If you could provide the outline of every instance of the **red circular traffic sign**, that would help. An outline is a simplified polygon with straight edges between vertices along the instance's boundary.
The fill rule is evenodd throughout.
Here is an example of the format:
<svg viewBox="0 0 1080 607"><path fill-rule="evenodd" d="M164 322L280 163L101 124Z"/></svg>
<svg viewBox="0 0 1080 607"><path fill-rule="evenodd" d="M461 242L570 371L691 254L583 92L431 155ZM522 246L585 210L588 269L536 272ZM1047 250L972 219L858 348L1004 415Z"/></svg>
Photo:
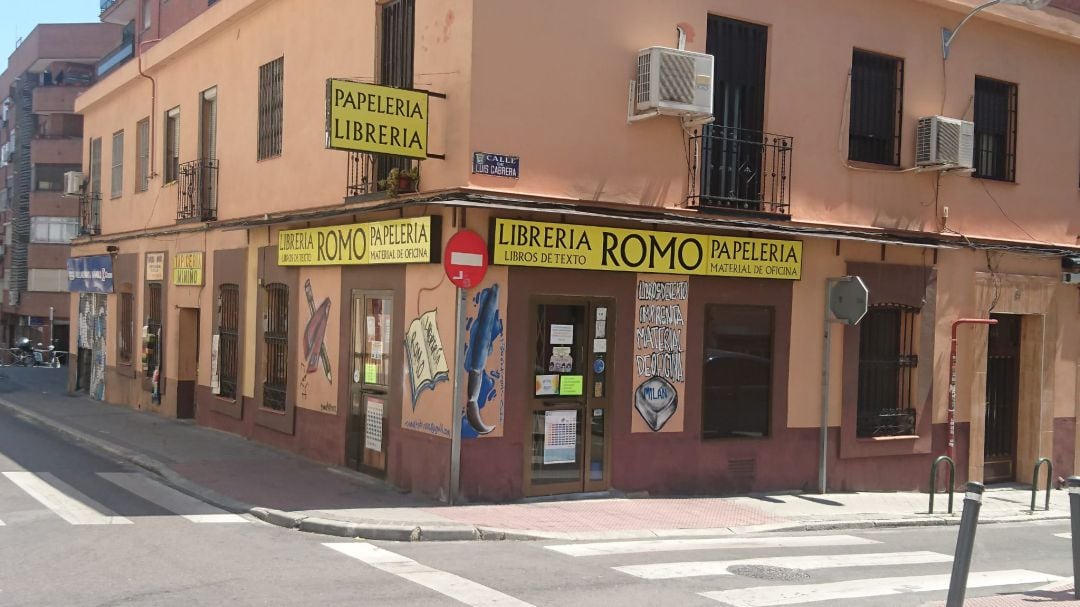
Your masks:
<svg viewBox="0 0 1080 607"><path fill-rule="evenodd" d="M455 286L462 288L469 288L480 283L486 273L489 261L487 247L480 235L470 230L462 230L455 233L448 241L444 251L443 262L446 275Z"/></svg>

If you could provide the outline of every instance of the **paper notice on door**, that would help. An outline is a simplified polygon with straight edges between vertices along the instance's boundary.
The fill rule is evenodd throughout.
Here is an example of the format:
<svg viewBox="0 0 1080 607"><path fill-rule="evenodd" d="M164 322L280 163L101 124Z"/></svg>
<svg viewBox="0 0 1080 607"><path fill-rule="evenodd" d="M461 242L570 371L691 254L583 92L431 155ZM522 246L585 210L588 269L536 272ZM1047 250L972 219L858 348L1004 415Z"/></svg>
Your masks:
<svg viewBox="0 0 1080 607"><path fill-rule="evenodd" d="M545 465L553 464L574 463L576 459L577 433L577 410L568 411L545 411L545 437L543 459Z"/></svg>
<svg viewBox="0 0 1080 607"><path fill-rule="evenodd" d="M382 448L384 408L384 403L381 399L377 399L369 396L366 400L365 429L365 448L372 451L381 452Z"/></svg>
<svg viewBox="0 0 1080 607"><path fill-rule="evenodd" d="M603 338L598 338L593 340L593 354L603 354L607 352L607 339Z"/></svg>
<svg viewBox="0 0 1080 607"><path fill-rule="evenodd" d="M372 340L369 344L369 349L370 355L372 359L377 361L382 360L383 356L383 345L382 341L378 340Z"/></svg>
<svg viewBox="0 0 1080 607"><path fill-rule="evenodd" d="M560 377L559 392L560 396L581 396L583 393L583 376L579 375L564 375Z"/></svg>
<svg viewBox="0 0 1080 607"><path fill-rule="evenodd" d="M607 307L598 307L596 310L596 320L601 321L607 321Z"/></svg>
<svg viewBox="0 0 1080 607"><path fill-rule="evenodd" d="M570 324L552 324L550 327L550 343L553 345L572 345L574 341L574 325Z"/></svg>
<svg viewBox="0 0 1080 607"><path fill-rule="evenodd" d="M606 331L606 320L598 320L595 324L595 337L600 338L605 337Z"/></svg>
<svg viewBox="0 0 1080 607"><path fill-rule="evenodd" d="M554 395L558 394L559 386L559 375L554 374L550 375L535 375L535 395L539 396L548 395Z"/></svg>
<svg viewBox="0 0 1080 607"><path fill-rule="evenodd" d="M374 337L376 330L376 320L374 316L368 315L366 318L366 335L370 338Z"/></svg>

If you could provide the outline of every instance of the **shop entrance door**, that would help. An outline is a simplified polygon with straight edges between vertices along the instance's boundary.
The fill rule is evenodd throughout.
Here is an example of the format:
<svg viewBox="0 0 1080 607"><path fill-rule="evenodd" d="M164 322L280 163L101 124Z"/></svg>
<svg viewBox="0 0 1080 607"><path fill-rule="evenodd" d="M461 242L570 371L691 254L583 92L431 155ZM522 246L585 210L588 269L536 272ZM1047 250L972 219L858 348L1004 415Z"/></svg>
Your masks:
<svg viewBox="0 0 1080 607"><path fill-rule="evenodd" d="M393 303L391 292L353 290L351 300L351 367L350 400L347 424L346 461L349 467L380 476L385 475L387 463L386 450L386 418L390 408L391 357L393 344L391 337L394 326L392 317Z"/></svg>
<svg viewBox="0 0 1080 607"><path fill-rule="evenodd" d="M535 299L531 305L531 357L533 381L529 387L525 450L525 491L527 496L605 490L610 486L609 444L611 383L614 340L615 301L608 298L549 297Z"/></svg>
<svg viewBox="0 0 1080 607"><path fill-rule="evenodd" d="M1021 315L996 314L991 316L999 322L989 328L986 381L987 395L984 452L984 483L1009 482L1015 480L1020 363Z"/></svg>

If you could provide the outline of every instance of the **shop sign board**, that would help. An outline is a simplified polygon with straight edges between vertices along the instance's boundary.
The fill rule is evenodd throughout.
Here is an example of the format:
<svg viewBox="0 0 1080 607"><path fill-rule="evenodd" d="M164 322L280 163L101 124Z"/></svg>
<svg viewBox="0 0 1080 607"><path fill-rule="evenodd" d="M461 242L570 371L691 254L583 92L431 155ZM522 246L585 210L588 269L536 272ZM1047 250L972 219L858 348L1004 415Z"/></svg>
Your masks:
<svg viewBox="0 0 1080 607"><path fill-rule="evenodd" d="M675 274L797 280L801 278L803 251L802 241L681 233L526 221L494 218L491 225L491 263L502 265Z"/></svg>
<svg viewBox="0 0 1080 607"><path fill-rule="evenodd" d="M76 257L67 259L67 267L69 283L69 292L113 293L113 267L111 255L97 255L95 256Z"/></svg>
<svg viewBox="0 0 1080 607"><path fill-rule="evenodd" d="M203 252L185 252L174 255L173 266L173 284L179 286L201 286L203 283Z"/></svg>
<svg viewBox="0 0 1080 607"><path fill-rule="evenodd" d="M422 217L282 231L278 233L278 266L363 265L419 263L433 263L439 261L440 217Z"/></svg>
<svg viewBox="0 0 1080 607"><path fill-rule="evenodd" d="M423 159L427 157L428 121L428 92L329 78L326 85L326 147L330 149L375 153Z"/></svg>
<svg viewBox="0 0 1080 607"><path fill-rule="evenodd" d="M164 280L164 265L165 253L159 252L157 253L146 253L145 258L145 280L150 281L159 281Z"/></svg>

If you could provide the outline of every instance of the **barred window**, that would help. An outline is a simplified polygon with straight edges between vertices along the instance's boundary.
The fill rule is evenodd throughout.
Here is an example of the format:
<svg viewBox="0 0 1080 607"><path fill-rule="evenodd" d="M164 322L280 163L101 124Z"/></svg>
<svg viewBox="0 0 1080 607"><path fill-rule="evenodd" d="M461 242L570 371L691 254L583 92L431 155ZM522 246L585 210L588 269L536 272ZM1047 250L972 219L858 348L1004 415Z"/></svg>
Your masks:
<svg viewBox="0 0 1080 607"><path fill-rule="evenodd" d="M120 304L119 311L118 344L118 357L120 362L130 364L132 359L134 332L134 296L130 293L124 292L119 295Z"/></svg>
<svg viewBox="0 0 1080 607"><path fill-rule="evenodd" d="M122 130L113 134L112 139L111 187L111 197L116 198L121 196L123 192L123 165L124 143L124 133Z"/></svg>
<svg viewBox="0 0 1080 607"><path fill-rule="evenodd" d="M1015 181L1015 157L1017 126L1017 85L984 77L976 77L975 84L974 109L975 153L974 161L976 177L1007 181Z"/></svg>
<svg viewBox="0 0 1080 607"><path fill-rule="evenodd" d="M414 81L415 0L392 0L381 5L379 32L379 62L378 69L379 83L388 86L400 88L413 88ZM386 179L392 169L407 170L411 165L411 160L405 157L379 154L376 157L376 179L381 180Z"/></svg>
<svg viewBox="0 0 1080 607"><path fill-rule="evenodd" d="M915 350L915 334L919 309L898 304L873 305L860 323L860 338L857 419L857 436L861 438L915 434L915 411L911 403L913 372L919 362Z"/></svg>
<svg viewBox="0 0 1080 607"><path fill-rule="evenodd" d="M274 282L266 287L266 315L264 337L266 353L266 362L263 401L262 407L284 412L286 408L285 396L288 376L288 301L289 291L286 285Z"/></svg>
<svg viewBox="0 0 1080 607"><path fill-rule="evenodd" d="M258 116L258 127L257 158L261 160L281 155L282 151L283 127L283 57L274 60L259 67Z"/></svg>
<svg viewBox="0 0 1080 607"><path fill-rule="evenodd" d="M219 395L226 398L235 398L238 373L239 354L238 343L239 319L239 287L235 284L221 284L219 292L219 310L218 325L219 343L218 366L220 389Z"/></svg>
<svg viewBox="0 0 1080 607"><path fill-rule="evenodd" d="M850 90L849 160L899 166L900 160L904 64L902 59L854 49L852 62Z"/></svg>
<svg viewBox="0 0 1080 607"><path fill-rule="evenodd" d="M135 190L139 192L148 190L149 175L149 118L144 118L137 123L136 128L136 179Z"/></svg>
<svg viewBox="0 0 1080 607"><path fill-rule="evenodd" d="M177 181L179 161L179 142L180 134L179 130L180 108L176 107L166 112L165 119L165 129L163 159L163 183L169 183Z"/></svg>
<svg viewBox="0 0 1080 607"><path fill-rule="evenodd" d="M154 370L160 365L161 343L161 333L163 309L162 303L162 282L152 282L147 285L146 317L147 337L146 367L145 374L146 378L152 378Z"/></svg>

